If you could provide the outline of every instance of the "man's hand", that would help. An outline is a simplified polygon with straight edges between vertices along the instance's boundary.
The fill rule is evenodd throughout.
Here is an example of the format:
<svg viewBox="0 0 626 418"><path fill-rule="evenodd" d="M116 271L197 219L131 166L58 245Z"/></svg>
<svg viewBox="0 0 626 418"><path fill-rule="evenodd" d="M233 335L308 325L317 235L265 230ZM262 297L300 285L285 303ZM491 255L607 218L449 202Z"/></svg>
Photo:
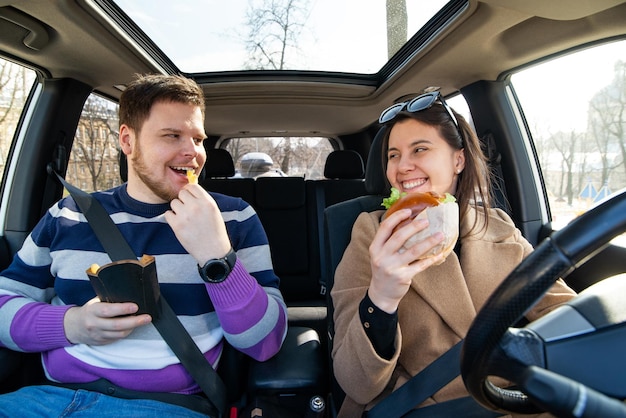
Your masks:
<svg viewBox="0 0 626 418"><path fill-rule="evenodd" d="M70 308L66 313L64 319L64 326L66 337L72 344L103 345L111 343L126 337L136 328L151 323L151 318L149 314L133 315L139 309L135 303L108 303L100 302L98 298L94 298L83 306Z"/></svg>
<svg viewBox="0 0 626 418"><path fill-rule="evenodd" d="M181 244L196 260L201 265L212 258L223 257L230 249L231 245L221 213L214 200L202 187L196 184L187 184L179 193L178 197L170 203L171 209L165 213L165 217Z"/></svg>

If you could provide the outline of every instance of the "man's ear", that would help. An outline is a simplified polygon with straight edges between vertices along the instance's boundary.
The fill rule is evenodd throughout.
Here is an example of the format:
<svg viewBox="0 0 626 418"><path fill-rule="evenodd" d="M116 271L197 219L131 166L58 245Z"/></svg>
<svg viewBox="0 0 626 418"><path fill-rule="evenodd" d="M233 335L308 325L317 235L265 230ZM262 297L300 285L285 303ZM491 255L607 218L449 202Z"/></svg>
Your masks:
<svg viewBox="0 0 626 418"><path fill-rule="evenodd" d="M133 129L124 124L120 126L119 135L119 139L120 147L122 151L125 155L130 155L134 147L135 137L135 133Z"/></svg>

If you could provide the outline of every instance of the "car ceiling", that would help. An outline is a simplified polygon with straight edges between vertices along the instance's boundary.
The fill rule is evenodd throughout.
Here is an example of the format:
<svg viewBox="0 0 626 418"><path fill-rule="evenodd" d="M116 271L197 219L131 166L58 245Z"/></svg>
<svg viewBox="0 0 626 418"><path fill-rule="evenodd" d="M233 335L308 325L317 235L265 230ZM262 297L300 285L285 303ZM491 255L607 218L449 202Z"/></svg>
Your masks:
<svg viewBox="0 0 626 418"><path fill-rule="evenodd" d="M440 87L444 94L451 94L478 80L495 80L508 70L525 65L548 55L606 38L626 35L626 2L614 0L529 0L521 1L499 0L470 0L467 10L394 71L390 77L359 85L360 80L316 74L312 82L305 74L272 73L256 79L249 77L232 77L222 73L219 78L208 76L198 78L207 97L206 133L218 137L276 135L326 135L331 137L359 132L375 122L380 111L401 96L419 92L430 86ZM48 77L58 78L71 77L94 87L94 91L116 99L122 92L116 87L129 82L136 73L156 72L157 67L151 59L132 45L128 38L122 36L100 15L93 12L85 0L0 0L0 47L7 55L32 64Z"/></svg>

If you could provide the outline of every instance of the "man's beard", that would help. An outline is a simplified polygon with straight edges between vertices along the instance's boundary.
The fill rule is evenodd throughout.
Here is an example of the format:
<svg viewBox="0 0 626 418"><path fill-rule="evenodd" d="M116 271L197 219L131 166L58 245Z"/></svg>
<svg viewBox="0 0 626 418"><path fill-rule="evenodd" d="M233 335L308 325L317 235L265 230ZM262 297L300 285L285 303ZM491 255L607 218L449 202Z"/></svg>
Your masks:
<svg viewBox="0 0 626 418"><path fill-rule="evenodd" d="M133 168L138 178L157 196L167 202L170 202L177 197L177 193L170 188L168 184L152 179L150 175L150 170L145 161L138 142L137 140L135 149L131 157L131 160L133 164Z"/></svg>

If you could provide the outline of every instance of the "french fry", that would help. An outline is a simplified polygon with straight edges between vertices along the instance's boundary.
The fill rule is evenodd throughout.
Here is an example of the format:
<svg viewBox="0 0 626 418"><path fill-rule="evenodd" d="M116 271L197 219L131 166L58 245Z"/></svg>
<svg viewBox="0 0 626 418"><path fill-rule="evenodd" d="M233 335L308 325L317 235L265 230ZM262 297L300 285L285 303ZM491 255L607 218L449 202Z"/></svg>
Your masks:
<svg viewBox="0 0 626 418"><path fill-rule="evenodd" d="M90 267L90 272L95 275L95 273L96 275L99 268L99 265L94 263Z"/></svg>
<svg viewBox="0 0 626 418"><path fill-rule="evenodd" d="M194 170L188 169L186 172L189 184L197 184L198 182L198 178L196 174L195 175Z"/></svg>

